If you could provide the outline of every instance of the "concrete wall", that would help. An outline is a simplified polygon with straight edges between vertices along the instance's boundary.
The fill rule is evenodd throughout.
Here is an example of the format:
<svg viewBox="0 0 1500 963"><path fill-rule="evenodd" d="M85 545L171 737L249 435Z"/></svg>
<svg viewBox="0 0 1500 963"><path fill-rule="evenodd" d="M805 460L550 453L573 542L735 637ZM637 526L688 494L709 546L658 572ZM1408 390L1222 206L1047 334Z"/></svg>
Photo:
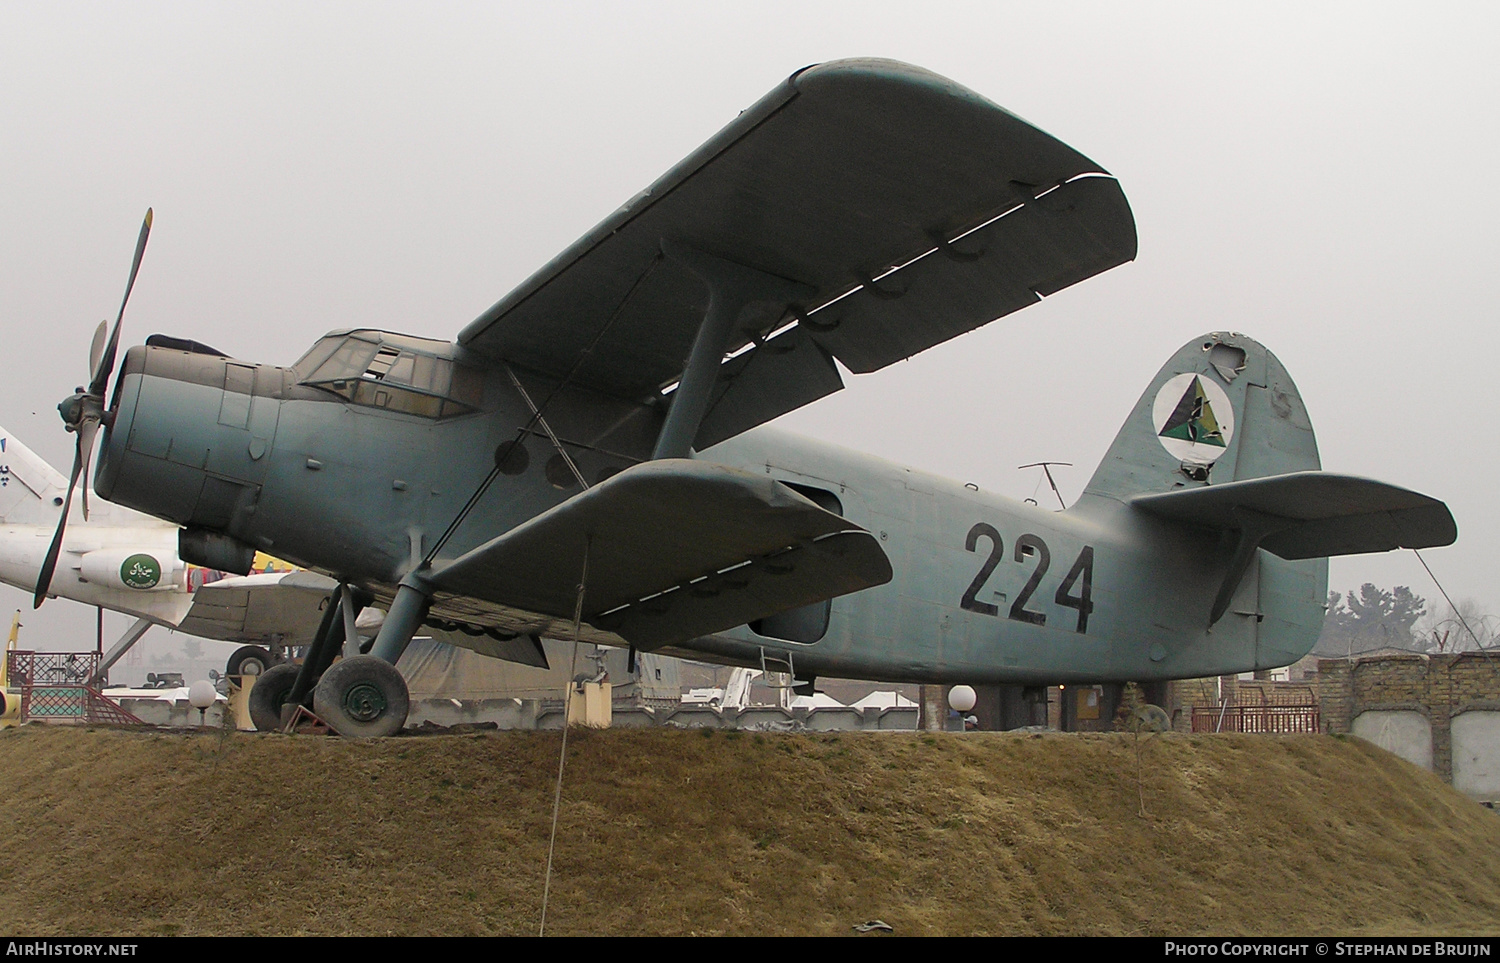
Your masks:
<svg viewBox="0 0 1500 963"><path fill-rule="evenodd" d="M1454 787L1474 797L1487 800L1500 800L1500 712L1489 710L1471 710L1453 716L1450 722L1453 766L1452 783Z"/></svg>
<svg viewBox="0 0 1500 963"><path fill-rule="evenodd" d="M179 727L196 727L200 725L199 712L185 700L170 701L151 698L127 698L118 701L121 707L148 725ZM223 725L225 702L217 702L205 712L203 725L210 728L218 728Z"/></svg>
<svg viewBox="0 0 1500 963"><path fill-rule="evenodd" d="M639 728L659 726L726 729L841 731L866 730L916 730L918 710L914 707L884 709L841 707L790 710L773 707L758 707L719 709L706 706L689 705L664 708L616 706L611 713L613 728ZM414 701L408 721L408 727L450 727L459 725L492 724L501 729L558 729L564 724L561 704L536 700L496 699L460 701L455 699Z"/></svg>
<svg viewBox="0 0 1500 963"><path fill-rule="evenodd" d="M1423 713L1411 710L1370 710L1361 713L1354 719L1351 728L1352 734L1371 742L1416 765L1429 770L1433 770L1433 743L1431 725Z"/></svg>
<svg viewBox="0 0 1500 963"><path fill-rule="evenodd" d="M1500 800L1500 655L1483 651L1457 654L1386 654L1353 659L1318 659L1314 670L1304 661L1300 683L1243 680L1231 677L1176 681L1165 705L1177 730L1189 730L1192 705L1215 705L1221 692L1231 706L1306 702L1310 692L1318 703L1322 732L1357 735L1435 773L1475 798Z"/></svg>

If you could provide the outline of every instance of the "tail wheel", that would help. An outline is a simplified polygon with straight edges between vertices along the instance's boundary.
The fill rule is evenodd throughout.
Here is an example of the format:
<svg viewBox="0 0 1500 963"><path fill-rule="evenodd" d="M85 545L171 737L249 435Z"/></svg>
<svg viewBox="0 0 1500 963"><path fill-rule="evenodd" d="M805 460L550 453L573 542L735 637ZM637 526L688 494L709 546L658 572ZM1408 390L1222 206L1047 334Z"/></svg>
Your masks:
<svg viewBox="0 0 1500 963"><path fill-rule="evenodd" d="M230 657L226 665L225 675L232 677L246 675L259 676L278 663L266 648L255 645L245 645L236 650Z"/></svg>
<svg viewBox="0 0 1500 963"><path fill-rule="evenodd" d="M368 655L357 655L337 663L325 671L314 692L314 712L342 736L356 738L380 737L393 735L402 730L409 712L409 694L405 681L396 668L382 659Z"/></svg>
<svg viewBox="0 0 1500 963"><path fill-rule="evenodd" d="M289 662L272 666L258 676L249 694L248 709L255 728L260 731L276 731L282 728L281 710L297 678L300 667Z"/></svg>
<svg viewBox="0 0 1500 963"><path fill-rule="evenodd" d="M1171 729L1171 719L1165 710L1155 704L1144 704L1131 711L1127 721L1128 730L1133 732L1156 733L1164 732Z"/></svg>

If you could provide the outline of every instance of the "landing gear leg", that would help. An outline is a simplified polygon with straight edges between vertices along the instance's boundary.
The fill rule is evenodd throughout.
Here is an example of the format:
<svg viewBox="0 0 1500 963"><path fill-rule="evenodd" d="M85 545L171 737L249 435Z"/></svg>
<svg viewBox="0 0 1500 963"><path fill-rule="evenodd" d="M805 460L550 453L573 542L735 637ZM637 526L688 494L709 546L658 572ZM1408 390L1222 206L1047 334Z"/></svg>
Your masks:
<svg viewBox="0 0 1500 963"><path fill-rule="evenodd" d="M341 583L333 592L325 609L317 632L292 685L281 707L282 724L286 723L299 704L303 704L324 672L336 657L343 642L344 626L339 616L341 599L348 589Z"/></svg>
<svg viewBox="0 0 1500 963"><path fill-rule="evenodd" d="M409 577L399 585L393 601L371 649L370 655L395 665L424 619L430 605L430 599L413 578Z"/></svg>

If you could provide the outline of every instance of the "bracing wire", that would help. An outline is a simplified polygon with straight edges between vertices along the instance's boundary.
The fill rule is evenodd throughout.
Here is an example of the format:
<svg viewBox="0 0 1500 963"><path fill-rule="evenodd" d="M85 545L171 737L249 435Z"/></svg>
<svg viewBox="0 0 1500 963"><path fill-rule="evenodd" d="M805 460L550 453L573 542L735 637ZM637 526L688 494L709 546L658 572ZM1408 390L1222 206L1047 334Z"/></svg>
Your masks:
<svg viewBox="0 0 1500 963"><path fill-rule="evenodd" d="M1484 647L1462 613L1453 601L1417 549L1413 548L1413 552L1421 563L1429 576L1437 587L1474 642L1479 651L1483 652L1488 656L1493 657L1492 653Z"/></svg>
<svg viewBox="0 0 1500 963"><path fill-rule="evenodd" d="M582 568L577 594L573 624L573 642L569 673L565 683L563 728L554 796L554 801L544 882L544 890L538 936L544 936L547 911L549 902L552 870L566 757L566 751L570 711L573 694L584 598L587 584L590 540L585 543Z"/></svg>

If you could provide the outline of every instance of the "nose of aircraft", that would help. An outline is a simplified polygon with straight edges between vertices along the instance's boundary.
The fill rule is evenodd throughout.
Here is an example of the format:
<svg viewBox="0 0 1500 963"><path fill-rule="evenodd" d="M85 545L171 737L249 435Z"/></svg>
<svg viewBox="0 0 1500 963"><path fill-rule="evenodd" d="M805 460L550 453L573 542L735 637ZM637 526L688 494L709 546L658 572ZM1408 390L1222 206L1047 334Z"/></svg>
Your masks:
<svg viewBox="0 0 1500 963"><path fill-rule="evenodd" d="M82 387L75 389L75 393L56 405L68 432L76 431L84 416L86 396Z"/></svg>
<svg viewBox="0 0 1500 963"><path fill-rule="evenodd" d="M276 389L283 381L282 369L241 363L205 347L154 335L145 345L131 348L124 356L102 447L94 490L110 501L185 525L192 532L248 538L274 442L279 405Z"/></svg>

